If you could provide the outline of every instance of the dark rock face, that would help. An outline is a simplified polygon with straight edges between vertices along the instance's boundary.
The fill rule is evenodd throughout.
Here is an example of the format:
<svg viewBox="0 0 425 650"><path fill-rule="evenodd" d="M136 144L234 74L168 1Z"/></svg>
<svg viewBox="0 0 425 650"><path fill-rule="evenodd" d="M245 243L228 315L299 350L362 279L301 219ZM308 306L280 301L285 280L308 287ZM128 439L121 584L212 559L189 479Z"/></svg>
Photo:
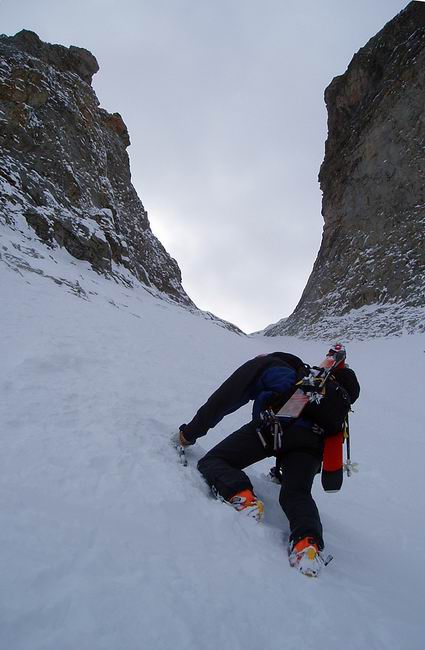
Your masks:
<svg viewBox="0 0 425 650"><path fill-rule="evenodd" d="M130 143L127 129L119 113L110 114L101 108L91 85L92 76L99 68L95 57L83 48L44 44L34 32L22 31L12 37L0 36L0 220L13 228L17 226L17 215L22 216L43 241L51 247L63 246L76 258L89 261L95 270L119 277L119 269L126 269L148 286L155 287L180 303L194 306L181 285L181 274L178 266L151 232L148 216L131 183L129 161L126 149Z"/></svg>
<svg viewBox="0 0 425 650"><path fill-rule="evenodd" d="M399 334L405 332L425 331L425 247L424 242L425 208L425 2L411 2L406 9L393 19L355 55L344 75L335 78L324 93L328 112L328 139L319 178L323 195L322 211L324 222L322 243L311 275L297 307L289 318L267 328L266 335L290 334L326 338Z"/></svg>

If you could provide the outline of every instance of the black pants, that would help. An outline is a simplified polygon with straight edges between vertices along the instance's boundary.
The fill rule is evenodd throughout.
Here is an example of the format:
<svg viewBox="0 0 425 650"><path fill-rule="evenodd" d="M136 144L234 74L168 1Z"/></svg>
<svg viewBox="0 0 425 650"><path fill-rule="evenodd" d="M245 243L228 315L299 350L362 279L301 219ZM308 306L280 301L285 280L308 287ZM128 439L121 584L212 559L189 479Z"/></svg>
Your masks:
<svg viewBox="0 0 425 650"><path fill-rule="evenodd" d="M322 527L318 510L311 494L311 490L314 478L320 468L321 460L321 448L317 441L317 436L307 430L296 430L294 426L290 432L285 432L281 460L283 477L279 500L280 504L288 519L291 533L290 539L296 541L306 536L313 536L321 549L323 546ZM252 483L242 469L271 455L264 447L257 434L255 424L251 422L231 434L212 449L199 461L198 468L210 486L215 488L224 499L228 500L237 493L246 489L253 489ZM310 448L308 436L312 436Z"/></svg>

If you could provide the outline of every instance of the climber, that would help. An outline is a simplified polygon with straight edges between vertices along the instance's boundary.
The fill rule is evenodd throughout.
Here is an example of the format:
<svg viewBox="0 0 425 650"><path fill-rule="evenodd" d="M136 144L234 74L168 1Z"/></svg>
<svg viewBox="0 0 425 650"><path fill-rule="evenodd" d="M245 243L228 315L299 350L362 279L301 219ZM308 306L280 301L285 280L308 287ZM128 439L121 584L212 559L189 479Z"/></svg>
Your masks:
<svg viewBox="0 0 425 650"><path fill-rule="evenodd" d="M198 463L198 468L215 495L238 510L260 521L264 513L264 503L256 496L251 481L242 469L269 456L275 456L278 460L282 478L279 502L289 521L290 530L289 545L289 562L306 575L317 576L323 563L323 532L319 513L311 492L314 477L321 469L326 431L313 420L314 412L308 405L299 417L280 425L279 445L276 441L276 418L274 422L275 432L271 431L269 415L278 412L279 408L288 401L296 388L295 384L309 374L309 369L300 358L288 353L276 352L251 359L240 367L216 390L188 424L181 424L174 440L184 448L193 444L221 421L224 416L235 411L250 400L254 400L252 420L231 434L209 451ZM355 373L347 367L335 366L330 379L348 402L347 409L358 398L360 389ZM331 349L326 358L330 360L338 345Z"/></svg>

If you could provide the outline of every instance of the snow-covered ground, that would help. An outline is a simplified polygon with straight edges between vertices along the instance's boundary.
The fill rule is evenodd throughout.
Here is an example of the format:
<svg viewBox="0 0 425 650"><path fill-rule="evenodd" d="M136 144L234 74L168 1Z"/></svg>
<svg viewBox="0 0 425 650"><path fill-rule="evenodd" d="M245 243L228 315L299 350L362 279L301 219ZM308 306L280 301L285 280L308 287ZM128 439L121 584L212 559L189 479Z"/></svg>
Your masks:
<svg viewBox="0 0 425 650"><path fill-rule="evenodd" d="M283 338L241 337L144 291L142 287L127 288L100 277L62 252L39 262L45 275L21 268L20 274L0 262L0 421L2 436L0 465L0 648L6 650L293 650L420 649L424 642L425 541L423 387L425 336L353 342L348 347L349 360L361 380L362 394L351 420L353 460L360 463L360 474L347 479L340 494L324 494L318 479L314 488L325 530L326 551L335 557L317 580L308 579L289 567L286 555L287 521L278 504L278 487L260 476L271 466L268 460L247 470L266 506L265 522L259 525L211 498L196 468L196 461L210 446L249 419L249 407L227 418L188 452L189 468L182 467L168 441L178 424L192 417L196 409L235 367L256 354L276 350L292 351L313 363L319 361L331 341L322 343ZM59 285L44 275L66 278L69 284Z"/></svg>

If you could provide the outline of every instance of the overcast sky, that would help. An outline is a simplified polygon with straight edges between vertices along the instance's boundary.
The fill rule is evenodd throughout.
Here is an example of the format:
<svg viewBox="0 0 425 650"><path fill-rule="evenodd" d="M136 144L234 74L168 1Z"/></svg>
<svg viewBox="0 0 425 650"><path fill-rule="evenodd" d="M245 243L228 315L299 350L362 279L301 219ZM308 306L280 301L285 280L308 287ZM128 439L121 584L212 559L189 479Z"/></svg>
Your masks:
<svg viewBox="0 0 425 650"><path fill-rule="evenodd" d="M184 287L197 305L231 321L250 333L291 314L299 299L317 254L322 233L321 196L317 176L322 161L327 130L323 92L334 76L344 73L354 53L409 2L398 0L72 0L0 0L0 31L10 36L23 28L33 30L45 41L88 48L97 58L101 69L92 82L102 106L111 112L120 112L128 127L132 143L129 152L133 182L148 212L152 229L181 267Z"/></svg>

